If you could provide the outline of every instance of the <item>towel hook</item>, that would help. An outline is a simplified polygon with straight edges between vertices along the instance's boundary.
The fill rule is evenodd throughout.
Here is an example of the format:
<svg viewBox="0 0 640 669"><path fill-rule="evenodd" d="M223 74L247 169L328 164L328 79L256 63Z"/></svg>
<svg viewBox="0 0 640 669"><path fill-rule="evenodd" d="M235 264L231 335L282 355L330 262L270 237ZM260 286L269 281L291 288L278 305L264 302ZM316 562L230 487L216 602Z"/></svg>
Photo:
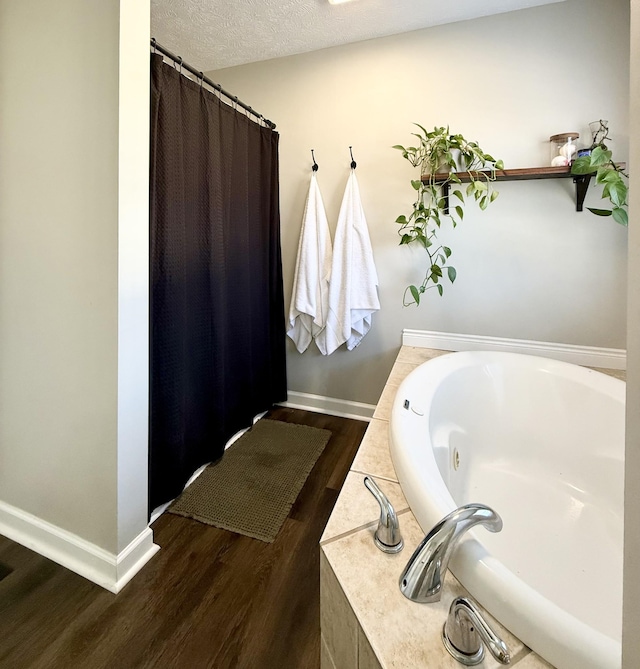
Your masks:
<svg viewBox="0 0 640 669"><path fill-rule="evenodd" d="M199 73L200 84L200 88L202 89L204 81L204 74L201 70Z"/></svg>
<svg viewBox="0 0 640 669"><path fill-rule="evenodd" d="M311 151L313 163L312 170L314 172L318 171L318 165L315 160L314 154L314 150L312 148Z"/></svg>
<svg viewBox="0 0 640 669"><path fill-rule="evenodd" d="M156 54L156 47L157 43L156 38L151 38L151 40L153 43L153 53Z"/></svg>
<svg viewBox="0 0 640 669"><path fill-rule="evenodd" d="M355 169L357 165L354 159L352 150L352 146L349 146L350 153L352 161L351 162L351 168L354 169Z"/></svg>

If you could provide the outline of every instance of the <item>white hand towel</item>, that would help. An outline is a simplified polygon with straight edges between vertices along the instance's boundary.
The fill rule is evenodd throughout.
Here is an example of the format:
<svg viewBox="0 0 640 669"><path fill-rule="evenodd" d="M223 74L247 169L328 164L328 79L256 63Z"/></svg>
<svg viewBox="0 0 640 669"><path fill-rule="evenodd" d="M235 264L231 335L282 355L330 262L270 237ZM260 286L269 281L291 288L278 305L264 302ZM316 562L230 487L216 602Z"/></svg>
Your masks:
<svg viewBox="0 0 640 669"><path fill-rule="evenodd" d="M289 316L289 329L287 334L294 342L299 352L303 353L309 345L325 328L328 309L329 276L331 271L332 251L330 234L326 215L315 172L312 172L309 190L306 202L299 242ZM322 353L326 354L322 343L316 341Z"/></svg>
<svg viewBox="0 0 640 669"><path fill-rule="evenodd" d="M330 354L345 342L349 351L357 346L370 329L372 314L380 308L377 290L378 280L365 216L360 197L355 171L352 169L347 184L341 207L336 230L329 293L329 310L326 327L321 335L326 353Z"/></svg>

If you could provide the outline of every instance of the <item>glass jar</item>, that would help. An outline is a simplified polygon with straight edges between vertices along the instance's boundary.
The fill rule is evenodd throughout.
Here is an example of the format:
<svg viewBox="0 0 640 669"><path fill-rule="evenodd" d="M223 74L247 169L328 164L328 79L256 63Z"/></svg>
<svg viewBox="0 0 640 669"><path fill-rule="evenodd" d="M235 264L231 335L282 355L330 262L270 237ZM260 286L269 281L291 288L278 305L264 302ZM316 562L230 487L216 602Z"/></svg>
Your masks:
<svg viewBox="0 0 640 669"><path fill-rule="evenodd" d="M556 134L550 137L550 142L551 152L550 163L552 167L569 166L577 156L577 141L580 133L574 132Z"/></svg>

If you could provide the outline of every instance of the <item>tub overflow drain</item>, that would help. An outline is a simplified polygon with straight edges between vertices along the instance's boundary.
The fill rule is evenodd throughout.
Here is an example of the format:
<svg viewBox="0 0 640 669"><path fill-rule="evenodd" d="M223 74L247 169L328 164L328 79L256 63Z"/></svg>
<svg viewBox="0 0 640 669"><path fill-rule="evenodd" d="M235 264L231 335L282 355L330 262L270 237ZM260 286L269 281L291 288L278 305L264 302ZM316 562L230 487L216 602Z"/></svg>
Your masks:
<svg viewBox="0 0 640 669"><path fill-rule="evenodd" d="M453 454L453 469L457 471L460 465L460 456L458 450L459 449L454 449Z"/></svg>

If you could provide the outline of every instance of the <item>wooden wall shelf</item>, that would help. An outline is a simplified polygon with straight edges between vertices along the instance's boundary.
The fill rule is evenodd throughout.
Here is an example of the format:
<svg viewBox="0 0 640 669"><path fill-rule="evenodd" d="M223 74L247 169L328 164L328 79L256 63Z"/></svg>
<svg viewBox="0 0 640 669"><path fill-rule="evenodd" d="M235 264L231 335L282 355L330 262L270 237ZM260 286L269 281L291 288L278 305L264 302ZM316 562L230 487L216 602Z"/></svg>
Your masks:
<svg viewBox="0 0 640 669"><path fill-rule="evenodd" d="M567 178L572 178L576 186L576 211L583 212L583 206L589 184L593 175L573 175L569 166L561 167L544 167L495 170L495 181L502 181L550 179ZM448 213L448 200L451 183L445 183L449 177L448 173L435 174L435 183L443 185L443 196L446 200L445 213ZM457 172L456 174L463 183L471 182L471 176L481 175L481 172ZM423 177L422 182L428 182L429 177ZM619 164L624 169L625 164Z"/></svg>

